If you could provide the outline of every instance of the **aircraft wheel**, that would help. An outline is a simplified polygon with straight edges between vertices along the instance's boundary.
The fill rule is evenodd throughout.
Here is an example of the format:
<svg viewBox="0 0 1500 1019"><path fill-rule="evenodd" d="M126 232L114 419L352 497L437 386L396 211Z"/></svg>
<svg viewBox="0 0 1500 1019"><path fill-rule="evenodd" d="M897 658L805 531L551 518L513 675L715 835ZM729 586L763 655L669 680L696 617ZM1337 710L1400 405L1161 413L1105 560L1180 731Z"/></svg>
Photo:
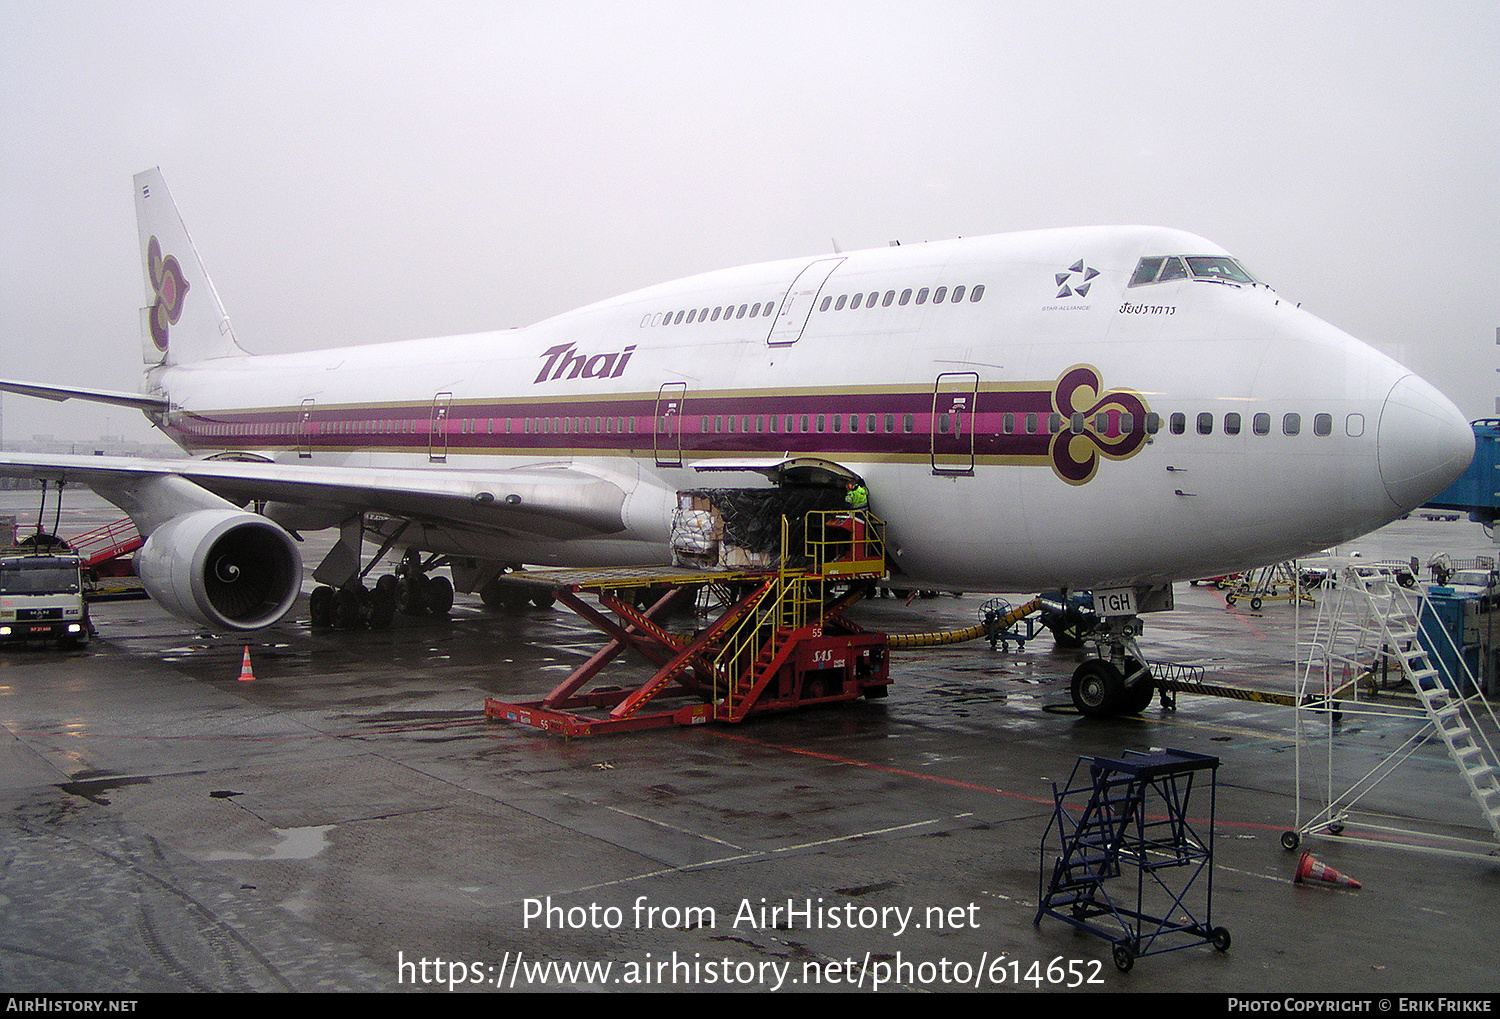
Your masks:
<svg viewBox="0 0 1500 1019"><path fill-rule="evenodd" d="M1154 678L1149 671L1132 686L1122 688L1122 693L1120 713L1131 715L1140 714L1149 706L1156 689ZM1126 659L1124 676L1129 676L1142 666L1135 659Z"/></svg>
<svg viewBox="0 0 1500 1019"><path fill-rule="evenodd" d="M428 577L425 587L425 598L427 610L434 616L447 616L452 608L454 597L454 591L452 583L446 577L440 576Z"/></svg>
<svg viewBox="0 0 1500 1019"><path fill-rule="evenodd" d="M324 629L332 626L334 619L334 589L326 585L320 585L314 589L310 596L309 605L310 622L313 628Z"/></svg>
<svg viewBox="0 0 1500 1019"><path fill-rule="evenodd" d="M504 611L510 614L522 614L531 603L529 591L525 588L513 585L506 585L500 595L501 603Z"/></svg>
<svg viewBox="0 0 1500 1019"><path fill-rule="evenodd" d="M506 587L497 577L491 580L482 587L479 593L482 601L486 608L493 610L501 610L505 605L504 595Z"/></svg>
<svg viewBox="0 0 1500 1019"><path fill-rule="evenodd" d="M334 595L334 614L337 627L344 629L356 629L361 627L361 607L360 588L346 587L337 590Z"/></svg>
<svg viewBox="0 0 1500 1019"><path fill-rule="evenodd" d="M405 615L422 615L425 610L424 587L421 574L409 574L398 580L396 591L396 608Z"/></svg>
<svg viewBox="0 0 1500 1019"><path fill-rule="evenodd" d="M539 592L531 596L531 602L537 609L549 609L555 604L555 598L551 592Z"/></svg>
<svg viewBox="0 0 1500 1019"><path fill-rule="evenodd" d="M1074 704L1081 715L1092 718L1111 717L1120 713L1124 694L1123 679L1118 669L1109 662L1099 659L1089 659L1082 663L1074 672L1071 685L1071 693Z"/></svg>
<svg viewBox="0 0 1500 1019"><path fill-rule="evenodd" d="M383 587L378 583L370 597L369 608L369 625L372 630L386 630L391 627L396 609L396 597L394 584Z"/></svg>

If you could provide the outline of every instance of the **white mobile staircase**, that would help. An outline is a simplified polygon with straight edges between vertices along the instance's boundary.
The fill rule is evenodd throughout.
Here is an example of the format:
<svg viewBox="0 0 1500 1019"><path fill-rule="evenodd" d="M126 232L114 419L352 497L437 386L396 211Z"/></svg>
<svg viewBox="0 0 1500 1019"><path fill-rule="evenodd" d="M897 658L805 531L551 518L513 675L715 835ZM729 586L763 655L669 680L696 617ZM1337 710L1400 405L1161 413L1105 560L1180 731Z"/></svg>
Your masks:
<svg viewBox="0 0 1500 1019"><path fill-rule="evenodd" d="M1500 758L1494 746L1500 723L1447 631L1430 611L1423 612L1427 597L1420 589L1402 587L1393 576L1366 567L1344 566L1337 574L1338 595L1322 599L1312 634L1302 643L1305 656L1299 679L1297 739L1297 828L1282 836L1285 847L1295 848L1303 834L1343 837L1466 855L1500 856ZM1355 805L1432 738L1439 738L1467 786L1490 836L1488 841L1387 826L1388 817L1355 819ZM1413 732L1342 793L1336 793L1341 772L1339 723L1346 714L1411 720ZM1305 822L1301 816L1305 784L1315 785L1321 809ZM1312 775L1313 747L1320 735L1325 742L1322 775ZM1423 644L1423 638L1442 657L1457 662L1456 675L1448 675Z"/></svg>

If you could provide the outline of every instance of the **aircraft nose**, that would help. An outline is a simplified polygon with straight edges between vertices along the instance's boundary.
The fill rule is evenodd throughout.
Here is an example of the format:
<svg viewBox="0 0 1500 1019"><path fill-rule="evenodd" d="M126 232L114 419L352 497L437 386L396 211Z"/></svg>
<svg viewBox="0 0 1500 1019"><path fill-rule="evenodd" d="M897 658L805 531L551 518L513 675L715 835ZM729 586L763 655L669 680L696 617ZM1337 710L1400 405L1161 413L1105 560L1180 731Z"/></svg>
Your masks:
<svg viewBox="0 0 1500 1019"><path fill-rule="evenodd" d="M1397 381L1389 393L1381 411L1377 440L1379 470L1389 498L1404 511L1414 509L1448 486L1464 472L1473 456L1474 441L1471 427L1457 407L1435 388L1417 376L1408 374Z"/></svg>

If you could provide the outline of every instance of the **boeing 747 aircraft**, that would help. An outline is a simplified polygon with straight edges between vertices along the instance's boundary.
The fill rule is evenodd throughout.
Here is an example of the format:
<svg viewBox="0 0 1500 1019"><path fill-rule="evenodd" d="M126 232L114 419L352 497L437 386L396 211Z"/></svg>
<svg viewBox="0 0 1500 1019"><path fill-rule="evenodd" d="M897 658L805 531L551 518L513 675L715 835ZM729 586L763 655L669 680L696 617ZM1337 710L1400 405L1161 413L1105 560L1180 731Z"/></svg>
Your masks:
<svg viewBox="0 0 1500 1019"><path fill-rule="evenodd" d="M1308 553L1368 532L1420 505L1463 472L1474 449L1468 422L1445 396L1396 362L1280 297L1227 252L1190 233L1146 226L1058 229L800 258L714 272L651 287L510 331L255 357L243 350L157 169L134 178L147 304L143 313L144 381L138 394L5 381L0 389L54 399L81 398L137 408L196 458L187 461L3 454L0 473L88 485L131 515L146 541L136 560L145 589L168 610L212 628L257 629L283 617L303 586L295 531L341 527L342 538L314 575L335 589L358 579L363 542L451 557L460 588L482 591L509 564L592 566L665 562L677 491L701 485L710 467L864 482L873 511L888 522L889 570L900 586L977 591L1095 590L1117 597L1110 657L1085 664L1074 695L1101 712L1150 700L1130 693L1129 623L1176 580L1222 574Z"/></svg>

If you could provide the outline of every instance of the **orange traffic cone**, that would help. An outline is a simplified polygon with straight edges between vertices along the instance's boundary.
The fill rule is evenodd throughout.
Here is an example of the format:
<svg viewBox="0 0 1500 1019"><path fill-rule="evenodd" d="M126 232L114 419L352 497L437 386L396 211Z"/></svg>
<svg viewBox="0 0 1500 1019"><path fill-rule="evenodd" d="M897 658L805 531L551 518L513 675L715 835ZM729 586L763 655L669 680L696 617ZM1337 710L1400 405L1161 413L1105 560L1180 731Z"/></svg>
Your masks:
<svg viewBox="0 0 1500 1019"><path fill-rule="evenodd" d="M1362 887L1361 883L1316 860L1309 851L1304 851L1300 859L1294 879L1294 883L1318 881L1337 886L1358 889Z"/></svg>
<svg viewBox="0 0 1500 1019"><path fill-rule="evenodd" d="M254 681L255 677L252 671L249 649L247 644L244 649L241 672L239 678L240 681Z"/></svg>

